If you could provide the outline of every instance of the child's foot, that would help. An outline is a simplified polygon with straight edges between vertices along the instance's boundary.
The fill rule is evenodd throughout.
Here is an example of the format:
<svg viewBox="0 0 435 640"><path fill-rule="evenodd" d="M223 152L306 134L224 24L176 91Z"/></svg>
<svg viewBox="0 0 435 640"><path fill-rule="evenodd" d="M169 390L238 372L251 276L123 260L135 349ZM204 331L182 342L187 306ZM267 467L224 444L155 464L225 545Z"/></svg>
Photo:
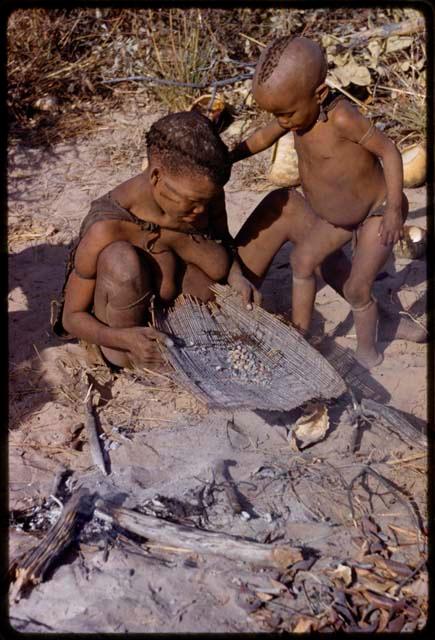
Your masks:
<svg viewBox="0 0 435 640"><path fill-rule="evenodd" d="M383 362L383 355L374 349L367 349L357 348L355 355L358 362L365 368L369 370L379 365Z"/></svg>
<svg viewBox="0 0 435 640"><path fill-rule="evenodd" d="M377 305L374 299L370 299L368 303L359 308L354 308L353 311L357 340L356 357L360 364L366 368L370 369L378 365L382 362L383 358L376 348L376 339L378 320L378 316Z"/></svg>

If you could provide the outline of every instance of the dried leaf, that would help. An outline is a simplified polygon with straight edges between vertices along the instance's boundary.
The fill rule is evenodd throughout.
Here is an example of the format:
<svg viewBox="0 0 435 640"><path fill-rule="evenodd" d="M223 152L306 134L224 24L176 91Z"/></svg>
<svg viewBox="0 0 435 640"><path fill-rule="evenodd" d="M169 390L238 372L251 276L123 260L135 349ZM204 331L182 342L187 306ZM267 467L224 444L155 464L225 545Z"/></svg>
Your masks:
<svg viewBox="0 0 435 640"><path fill-rule="evenodd" d="M264 592L258 591L256 591L255 594L261 601L266 602L271 600L274 596Z"/></svg>
<svg viewBox="0 0 435 640"><path fill-rule="evenodd" d="M368 589L378 594L385 594L391 589L397 587L396 583L390 580L385 580L381 582L380 580L376 580L373 578L374 574L370 577L362 576L357 569L358 581L359 585L365 589Z"/></svg>
<svg viewBox="0 0 435 640"><path fill-rule="evenodd" d="M335 55L336 56L330 56L331 59L337 67L342 67L346 65L349 61L349 58L351 62L355 62L353 58L350 59L350 55L349 51L344 53Z"/></svg>
<svg viewBox="0 0 435 640"><path fill-rule="evenodd" d="M386 572L391 576L397 576L406 577L412 574L413 569L404 563L399 562L378 556L374 556L374 560L377 567Z"/></svg>
<svg viewBox="0 0 435 640"><path fill-rule="evenodd" d="M385 609L380 609L380 614L379 623L378 630L377 628L378 633L384 631L386 628L390 620L391 616L391 614L389 610Z"/></svg>
<svg viewBox="0 0 435 640"><path fill-rule="evenodd" d="M371 591L367 589L362 589L361 592L370 604L371 604L375 607L381 608L385 608L389 610L398 610L402 608L402 604L404 604L404 600L401 601L396 598L393 598L380 593L376 593Z"/></svg>
<svg viewBox="0 0 435 640"><path fill-rule="evenodd" d="M338 579L342 581L346 587L351 585L353 577L352 576L352 568L348 566L343 564L339 564L336 569L328 571L329 576L334 579L334 578Z"/></svg>
<svg viewBox="0 0 435 640"><path fill-rule="evenodd" d="M401 615L397 617L389 623L387 629L385 629L389 632L400 632L405 624L407 620L405 616L406 615L401 614Z"/></svg>
<svg viewBox="0 0 435 640"><path fill-rule="evenodd" d="M394 36L394 35L387 38L386 43L386 53L389 53L407 48L411 45L413 41L413 37L409 36Z"/></svg>
<svg viewBox="0 0 435 640"><path fill-rule="evenodd" d="M321 40L322 45L325 49L336 44L336 39L331 36L327 34L323 34L325 35L322 35Z"/></svg>
<svg viewBox="0 0 435 640"><path fill-rule="evenodd" d="M287 587L282 583L278 581L271 578L269 578L270 583L272 588L275 588L281 592L285 592L287 591Z"/></svg>
<svg viewBox="0 0 435 640"><path fill-rule="evenodd" d="M291 438L297 449L301 450L324 439L329 427L329 420L327 407L323 404L319 404L309 413L302 416L295 422L295 427L291 432Z"/></svg>
<svg viewBox="0 0 435 640"><path fill-rule="evenodd" d="M371 57L377 60L382 51L382 47L379 41L375 39L370 41L367 45L367 49L368 49L371 55Z"/></svg>
<svg viewBox="0 0 435 640"><path fill-rule="evenodd" d="M294 633L305 633L313 630L314 622L313 620L307 617L305 617L301 616L292 631Z"/></svg>
<svg viewBox="0 0 435 640"><path fill-rule="evenodd" d="M410 584L402 587L401 591L404 596L408 596L424 598L428 598L428 574L423 572L416 580Z"/></svg>
<svg viewBox="0 0 435 640"><path fill-rule="evenodd" d="M336 82L341 86L344 87L350 84L351 82L360 86L367 86L371 84L371 77L369 69L365 66L356 64L355 62L351 62L341 67L337 67L331 71L331 75Z"/></svg>

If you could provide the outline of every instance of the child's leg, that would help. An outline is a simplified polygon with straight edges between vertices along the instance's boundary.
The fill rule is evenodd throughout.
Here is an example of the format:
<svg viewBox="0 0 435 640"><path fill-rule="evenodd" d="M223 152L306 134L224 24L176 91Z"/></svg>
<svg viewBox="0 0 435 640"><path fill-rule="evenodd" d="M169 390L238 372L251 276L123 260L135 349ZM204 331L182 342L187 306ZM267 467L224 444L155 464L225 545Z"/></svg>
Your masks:
<svg viewBox="0 0 435 640"><path fill-rule="evenodd" d="M352 264L352 268L349 278L344 286L344 294L353 311L357 341L356 355L361 364L368 368L374 367L382 362L382 357L376 346L378 318L377 302L372 298L372 287L376 276L392 252L392 245L383 246L378 235L381 217L368 218L359 230L358 235L358 240Z"/></svg>
<svg viewBox="0 0 435 640"><path fill-rule="evenodd" d="M108 245L100 254L97 265L97 277L94 298L94 312L97 319L110 326L118 328L138 326L147 324L150 301L153 293L153 280L150 267L135 248L129 242L119 241ZM127 356L123 351L101 346L104 356L112 363L118 366L124 367L130 364ZM150 349L156 348L151 343Z"/></svg>
<svg viewBox="0 0 435 640"><path fill-rule="evenodd" d="M291 256L291 262L293 274L292 293L292 323L304 334L308 333L312 315L316 291L316 284L315 273L316 269L327 257L347 243L351 239L352 233L344 229L332 225L323 219L317 218L306 237L293 250Z"/></svg>
<svg viewBox="0 0 435 640"><path fill-rule="evenodd" d="M285 242L289 241L296 244L304 238L318 218L308 205L304 197L293 189L278 189L268 194L257 206L242 227L235 238L239 256L244 273L256 286L260 284L274 257Z"/></svg>

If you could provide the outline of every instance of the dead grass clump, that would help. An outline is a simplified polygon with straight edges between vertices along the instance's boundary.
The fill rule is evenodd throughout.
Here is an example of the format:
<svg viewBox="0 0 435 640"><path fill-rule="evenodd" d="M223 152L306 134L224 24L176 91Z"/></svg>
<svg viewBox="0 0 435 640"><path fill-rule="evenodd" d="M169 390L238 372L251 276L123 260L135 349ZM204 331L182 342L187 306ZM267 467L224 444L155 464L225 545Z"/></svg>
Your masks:
<svg viewBox="0 0 435 640"><path fill-rule="evenodd" d="M426 136L425 94L426 90L425 67L426 63L424 27L421 13L413 9L278 9L264 8L212 9L208 8L168 9L75 8L71 9L20 9L11 13L8 23L8 108L11 135L33 143L47 143L75 135L94 127L99 114L106 107L114 108L123 103L126 95L137 98L143 105L156 100L171 110L189 108L195 98L208 91L213 83L251 73L262 48L274 38L282 34L304 35L321 42L327 52L330 74L337 86L363 102L367 111L396 142L417 142ZM259 116L256 105L246 99L249 89L243 80L219 88L219 92L236 107L237 114L250 120ZM391 33L388 29L411 25L410 30ZM161 81L175 83L170 86L162 86Z"/></svg>

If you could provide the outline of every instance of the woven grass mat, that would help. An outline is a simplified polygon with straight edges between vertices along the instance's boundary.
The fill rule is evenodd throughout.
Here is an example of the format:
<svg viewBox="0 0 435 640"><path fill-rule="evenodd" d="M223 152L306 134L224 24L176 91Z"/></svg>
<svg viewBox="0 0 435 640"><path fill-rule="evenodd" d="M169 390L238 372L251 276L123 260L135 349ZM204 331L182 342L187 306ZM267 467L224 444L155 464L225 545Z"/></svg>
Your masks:
<svg viewBox="0 0 435 640"><path fill-rule="evenodd" d="M216 284L212 288L216 296L215 302L203 304L188 296L181 295L170 309L156 312L155 321L156 327L174 337L175 346L168 350L168 358L175 371L174 378L209 407L217 409L239 408L289 411L314 398L325 399L336 398L346 391L346 384L339 374L320 353L313 348L294 328L285 324L273 315L256 305L252 310L246 310L239 296L229 287Z"/></svg>

